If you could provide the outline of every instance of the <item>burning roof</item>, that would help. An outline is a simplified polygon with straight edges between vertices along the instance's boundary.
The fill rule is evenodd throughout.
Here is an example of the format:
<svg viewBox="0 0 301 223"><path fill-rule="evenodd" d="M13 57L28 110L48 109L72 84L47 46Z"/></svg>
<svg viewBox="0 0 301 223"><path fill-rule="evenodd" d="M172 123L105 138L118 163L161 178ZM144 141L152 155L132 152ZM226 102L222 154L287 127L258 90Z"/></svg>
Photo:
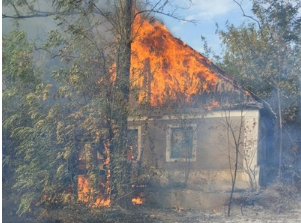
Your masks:
<svg viewBox="0 0 301 223"><path fill-rule="evenodd" d="M138 102L148 102L153 106L159 106L169 101L176 101L182 104L193 104L200 95L216 92L238 92L237 86L234 86L233 81L225 77L223 72L212 63L212 62L180 40L176 38L168 31L166 27L157 21L151 22L140 17L137 17L134 24L133 33L134 40L132 44L131 71L132 90L135 89L137 93ZM216 101L211 102L216 103Z"/></svg>

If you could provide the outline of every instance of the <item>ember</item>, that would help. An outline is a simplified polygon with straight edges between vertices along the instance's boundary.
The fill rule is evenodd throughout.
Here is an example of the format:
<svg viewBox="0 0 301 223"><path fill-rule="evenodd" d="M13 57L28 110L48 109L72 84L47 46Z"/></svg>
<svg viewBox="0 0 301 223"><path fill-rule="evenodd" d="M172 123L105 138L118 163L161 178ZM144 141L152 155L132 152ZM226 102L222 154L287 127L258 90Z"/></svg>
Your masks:
<svg viewBox="0 0 301 223"><path fill-rule="evenodd" d="M139 197L135 197L137 198L132 198L132 202L134 205L138 205L143 204L144 201L142 200L145 200Z"/></svg>

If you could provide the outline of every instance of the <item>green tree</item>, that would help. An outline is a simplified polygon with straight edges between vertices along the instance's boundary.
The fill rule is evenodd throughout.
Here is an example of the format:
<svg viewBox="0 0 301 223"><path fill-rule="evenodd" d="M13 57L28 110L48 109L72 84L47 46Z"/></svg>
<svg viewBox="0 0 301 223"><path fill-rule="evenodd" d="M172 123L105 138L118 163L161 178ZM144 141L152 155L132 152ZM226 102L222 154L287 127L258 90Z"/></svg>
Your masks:
<svg viewBox="0 0 301 223"><path fill-rule="evenodd" d="M106 137L108 129L107 125L106 108L103 95L108 89L103 81L99 81L100 64L103 59L98 56L90 57L83 53L85 49L91 52L95 47L92 42L75 39L64 50L80 55L68 66L53 73L53 79L44 81L43 82L33 63L33 44L27 41L24 32L17 31L3 37L3 40L3 150L5 175L8 188L12 187L11 193L15 193L16 200L20 202L18 214L22 214L37 206L47 208L56 208L66 203L76 201L77 191L77 179L78 155L83 148L94 155L96 149L100 149L101 137ZM96 171L100 171L95 166L95 157L87 163L87 172L94 183L93 187L97 187ZM64 40L56 35L58 33L52 33L48 47ZM79 40L81 43L74 52L73 47ZM67 53L66 56L60 55L63 60L71 55Z"/></svg>
<svg viewBox="0 0 301 223"><path fill-rule="evenodd" d="M46 85L41 81L40 74L34 67L33 62L33 44L27 41L24 32L16 31L3 38L3 128L3 154L4 176L7 180L8 189L12 186L21 190L15 195L17 197L30 188L30 192L25 195L22 198L19 210L20 214L29 209L31 204L37 197L38 186L37 182L45 183L48 174L43 169L46 162L48 153L42 153L41 147L47 149L43 147L50 143L47 148L51 147L51 140L44 132L50 126L44 126L39 122L46 115L42 106L47 97L51 85Z"/></svg>
<svg viewBox="0 0 301 223"><path fill-rule="evenodd" d="M284 1L254 0L252 10L254 16L243 15L251 19L251 23L245 23L237 27L227 24L227 31L218 31L225 47L225 53L221 65L226 72L236 75L236 78L253 93L266 101L277 115L276 127L277 132L275 145L278 149L279 161L278 159L279 175L283 166L283 148L285 144L286 154L294 147L300 148L300 143L295 130L300 129L300 110L301 106L300 101L301 97L300 82L300 55L301 19L298 11L300 8L300 1L288 2Z"/></svg>

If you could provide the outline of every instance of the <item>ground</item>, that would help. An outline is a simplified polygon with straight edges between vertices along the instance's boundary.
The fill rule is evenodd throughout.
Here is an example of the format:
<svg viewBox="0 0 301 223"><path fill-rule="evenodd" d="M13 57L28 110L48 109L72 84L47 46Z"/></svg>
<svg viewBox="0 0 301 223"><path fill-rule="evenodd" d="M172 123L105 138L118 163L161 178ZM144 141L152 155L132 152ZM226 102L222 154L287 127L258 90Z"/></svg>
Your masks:
<svg viewBox="0 0 301 223"><path fill-rule="evenodd" d="M80 204L76 204L62 207L50 210L39 212L39 215L34 215L31 213L26 216L18 217L15 213L17 205L12 203L8 204L5 199L2 200L3 204L3 222L6 223L79 223L98 223L102 222L107 223L182 223L203 223L207 222L220 223L238 223L242 222L263 223L297 223L301 222L301 194L300 190L283 189L283 187L275 186L256 194L252 196L248 196L247 200L240 195L234 202L231 211L231 215L227 217L227 206L221 207L217 209L204 211L200 210L186 209L180 207L168 208L160 208L146 203L142 205L133 205L130 209L126 210L119 207L109 208L98 208L92 209Z"/></svg>
<svg viewBox="0 0 301 223"><path fill-rule="evenodd" d="M233 212L230 217L227 217L225 209L209 211L188 210L174 209L154 209L140 210L143 212L150 218L154 220L150 222L159 223L173 223L179 222L191 223L189 222L195 223L199 222L200 223L211 222L218 223L222 222L227 223L238 223L242 222L263 223L297 223L301 222L301 214L300 205L293 210L288 210L283 213L276 212L271 210L267 210L261 207L255 205L254 207L243 207L243 216L241 213L241 209L238 205L233 208Z"/></svg>
<svg viewBox="0 0 301 223"><path fill-rule="evenodd" d="M210 222L219 223L238 223L242 222L255 223L297 223L301 222L301 202L296 204L294 209L287 210L280 212L264 208L258 205L243 207L243 215L240 206L234 205L230 218L226 214L226 207L216 210L209 211L191 210L185 210L178 208L152 208L144 206L136 206L130 211L117 208L118 209L105 210L103 214L96 214L93 216L82 218L81 220L74 218L75 213L64 212L64 217L61 213L53 215L56 217L40 219L41 220L36 219L32 221L29 219L18 221L19 222L40 222L44 223L87 222L96 223L100 222L121 223L143 223L199 223L206 223ZM7 219L3 219L3 222L17 222L15 221L10 221ZM68 219L66 222L66 216Z"/></svg>

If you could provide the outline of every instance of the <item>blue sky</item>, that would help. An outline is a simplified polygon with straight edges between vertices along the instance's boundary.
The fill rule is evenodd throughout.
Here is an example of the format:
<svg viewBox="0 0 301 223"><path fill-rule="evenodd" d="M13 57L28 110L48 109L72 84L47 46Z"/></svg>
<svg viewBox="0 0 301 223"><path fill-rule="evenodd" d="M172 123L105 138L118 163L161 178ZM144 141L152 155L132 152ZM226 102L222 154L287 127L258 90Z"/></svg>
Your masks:
<svg viewBox="0 0 301 223"><path fill-rule="evenodd" d="M185 42L193 48L199 52L203 53L203 43L201 40L201 36L205 36L207 40L208 44L213 50L214 52L219 53L221 52L220 40L219 39L218 34L215 33L216 29L216 23L219 25L220 29L224 29L227 20L230 24L240 25L242 22L247 20L247 18L243 17L243 13L237 4L232 0L192 0L192 3L188 10L183 10L178 12L178 14L183 15L187 19L193 19L198 21L197 25L188 22L184 22L164 16L159 16L166 26L171 32L175 37L179 38ZM251 15L251 3L247 0L243 0L242 5L244 10L247 15ZM185 2L190 2L187 0L175 0L180 4L185 4Z"/></svg>

